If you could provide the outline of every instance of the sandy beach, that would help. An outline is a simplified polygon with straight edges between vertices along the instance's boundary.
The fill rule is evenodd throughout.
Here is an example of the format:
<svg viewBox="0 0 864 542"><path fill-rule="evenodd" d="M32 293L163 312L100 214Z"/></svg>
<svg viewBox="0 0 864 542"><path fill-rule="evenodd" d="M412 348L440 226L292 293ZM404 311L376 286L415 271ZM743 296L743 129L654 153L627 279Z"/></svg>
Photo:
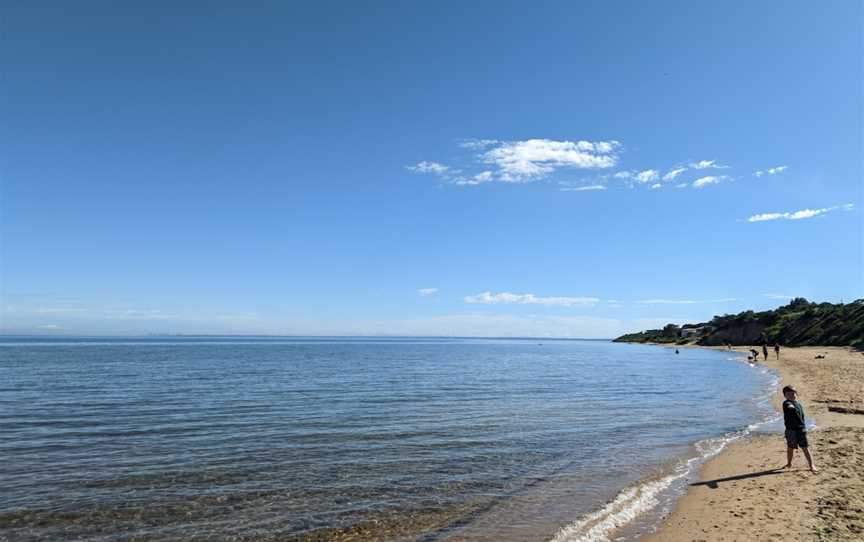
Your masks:
<svg viewBox="0 0 864 542"><path fill-rule="evenodd" d="M864 354L853 349L833 347L783 348L778 361L771 351L767 364L778 371L781 379L780 386L794 383L809 420L814 420L818 427L809 432L810 447L818 469L818 473L810 473L802 453L796 452L791 470L782 470L785 460L785 444L782 435L758 436L737 442L702 467L699 482L692 484L658 532L644 539L653 542L755 540L864 540ZM773 401L779 410L782 399L779 390ZM750 347L737 347L736 351L747 352ZM828 409L846 409L846 413Z"/></svg>

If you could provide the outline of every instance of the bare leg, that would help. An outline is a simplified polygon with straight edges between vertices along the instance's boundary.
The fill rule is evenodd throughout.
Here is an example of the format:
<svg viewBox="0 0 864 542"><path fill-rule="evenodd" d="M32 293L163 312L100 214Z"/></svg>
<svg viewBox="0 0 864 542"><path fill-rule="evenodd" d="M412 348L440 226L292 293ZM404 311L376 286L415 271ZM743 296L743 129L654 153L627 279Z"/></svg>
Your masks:
<svg viewBox="0 0 864 542"><path fill-rule="evenodd" d="M792 464L792 461L794 450L793 448L787 447L787 464L782 468L790 468Z"/></svg>
<svg viewBox="0 0 864 542"><path fill-rule="evenodd" d="M810 453L808 448L804 447L806 448L802 448L804 454L807 461L808 461L809 467L811 472L817 472L817 471L816 467L815 467Z"/></svg>

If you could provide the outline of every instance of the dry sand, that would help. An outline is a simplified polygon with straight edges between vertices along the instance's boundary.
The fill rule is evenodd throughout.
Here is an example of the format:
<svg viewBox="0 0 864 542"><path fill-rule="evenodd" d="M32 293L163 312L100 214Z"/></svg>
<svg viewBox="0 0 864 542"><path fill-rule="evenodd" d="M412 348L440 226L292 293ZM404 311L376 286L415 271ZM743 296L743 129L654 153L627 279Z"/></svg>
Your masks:
<svg viewBox="0 0 864 542"><path fill-rule="evenodd" d="M864 355L851 349L831 347L783 348L778 362L771 350L767 364L780 372L781 386L794 383L807 417L815 421L818 427L808 433L810 449L819 472L811 473L800 450L796 452L791 470L780 469L786 462L785 442L782 435L753 437L736 443L704 465L700 475L701 481L691 486L658 532L644 539L651 542L799 540L804 541L864 541L864 414L830 412L829 407L864 411ZM778 409L782 400L779 389L774 402ZM738 351L748 352L749 347L738 347ZM825 359L814 359L823 354Z"/></svg>

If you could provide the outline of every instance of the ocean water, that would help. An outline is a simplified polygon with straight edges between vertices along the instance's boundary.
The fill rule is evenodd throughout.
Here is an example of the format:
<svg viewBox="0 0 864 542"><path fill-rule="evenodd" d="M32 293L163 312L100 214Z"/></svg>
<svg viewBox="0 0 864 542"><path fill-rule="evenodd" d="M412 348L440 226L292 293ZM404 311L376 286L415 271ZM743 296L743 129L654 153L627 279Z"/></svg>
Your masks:
<svg viewBox="0 0 864 542"><path fill-rule="evenodd" d="M339 540L353 536L352 540L634 540L668 506L699 460L773 415L766 398L776 379L769 371L740 362L731 352L629 345L598 341L505 340L212 338L60 339L0 338L0 540Z"/></svg>

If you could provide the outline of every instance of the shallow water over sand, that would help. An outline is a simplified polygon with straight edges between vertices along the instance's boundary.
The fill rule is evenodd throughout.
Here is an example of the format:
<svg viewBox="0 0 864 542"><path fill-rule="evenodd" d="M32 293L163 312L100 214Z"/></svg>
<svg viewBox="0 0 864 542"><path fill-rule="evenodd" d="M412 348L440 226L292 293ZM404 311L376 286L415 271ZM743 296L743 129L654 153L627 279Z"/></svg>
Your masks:
<svg viewBox="0 0 864 542"><path fill-rule="evenodd" d="M415 540L517 540L550 538L561 527L613 500L622 488L650 475L661 476L673 460L693 453L692 443L741 429L771 412L753 399L770 385L771 376L714 351L682 349L680 356L665 348L591 341L484 340L214 339L47 340L4 338L0 343L0 484L0 539L132 540L137 539L236 540L337 539L342 536Z"/></svg>

